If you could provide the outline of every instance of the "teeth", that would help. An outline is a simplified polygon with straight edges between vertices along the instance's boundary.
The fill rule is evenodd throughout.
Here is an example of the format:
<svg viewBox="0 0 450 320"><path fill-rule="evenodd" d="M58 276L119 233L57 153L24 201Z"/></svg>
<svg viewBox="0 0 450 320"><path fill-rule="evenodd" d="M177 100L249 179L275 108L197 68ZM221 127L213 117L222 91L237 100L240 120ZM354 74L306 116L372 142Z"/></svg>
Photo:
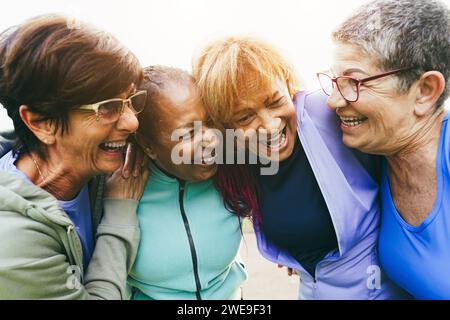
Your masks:
<svg viewBox="0 0 450 320"><path fill-rule="evenodd" d="M273 143L276 143L283 139L283 135L285 138L285 132L286 126L283 130L279 131L277 131L276 135L271 136L271 138L267 140L263 141L260 142L265 145L270 147ZM283 143L279 144L282 145Z"/></svg>
<svg viewBox="0 0 450 320"><path fill-rule="evenodd" d="M272 150L273 149L277 149L283 145L286 141L286 135L284 134L282 134L280 140L279 138L279 142L278 145L270 146Z"/></svg>
<svg viewBox="0 0 450 320"><path fill-rule="evenodd" d="M104 143L105 147L110 148L121 148L125 146L126 144L126 142L124 141L122 142L116 142Z"/></svg>
<svg viewBox="0 0 450 320"><path fill-rule="evenodd" d="M209 157L207 158L203 158L203 161L208 164L213 163L215 159L215 157Z"/></svg>
<svg viewBox="0 0 450 320"><path fill-rule="evenodd" d="M278 140L272 139L268 141L270 141L269 143L263 142L261 143L272 150L276 150L280 148L281 146L285 144L286 140L286 134L283 133L277 137ZM275 145L271 143L276 143L277 141L277 144Z"/></svg>
<svg viewBox="0 0 450 320"><path fill-rule="evenodd" d="M368 119L366 118L350 117L342 116L340 118L343 123L348 126L355 126L359 125L364 121Z"/></svg>

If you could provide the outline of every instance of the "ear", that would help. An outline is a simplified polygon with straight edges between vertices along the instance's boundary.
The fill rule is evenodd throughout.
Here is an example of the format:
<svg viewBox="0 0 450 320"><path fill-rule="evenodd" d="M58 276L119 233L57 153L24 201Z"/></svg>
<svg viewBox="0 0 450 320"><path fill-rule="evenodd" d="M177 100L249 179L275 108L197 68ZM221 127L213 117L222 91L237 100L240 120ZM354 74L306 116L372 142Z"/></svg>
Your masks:
<svg viewBox="0 0 450 320"><path fill-rule="evenodd" d="M445 88L445 81L444 77L440 72L436 71L430 71L423 74L418 81L417 86L417 93L415 107L414 111L417 116L423 116L434 110L437 101L443 92Z"/></svg>
<svg viewBox="0 0 450 320"><path fill-rule="evenodd" d="M156 160L157 159L157 155L153 150L152 146L147 143L145 143L141 137L141 135L136 132L135 137L135 139L138 144L143 150L147 156L151 158L152 160Z"/></svg>
<svg viewBox="0 0 450 320"><path fill-rule="evenodd" d="M55 138L55 133L54 126L50 120L41 121L42 118L43 117L31 111L27 105L21 105L19 109L19 114L22 120L32 133L43 143L47 145L51 145L55 143L56 139Z"/></svg>

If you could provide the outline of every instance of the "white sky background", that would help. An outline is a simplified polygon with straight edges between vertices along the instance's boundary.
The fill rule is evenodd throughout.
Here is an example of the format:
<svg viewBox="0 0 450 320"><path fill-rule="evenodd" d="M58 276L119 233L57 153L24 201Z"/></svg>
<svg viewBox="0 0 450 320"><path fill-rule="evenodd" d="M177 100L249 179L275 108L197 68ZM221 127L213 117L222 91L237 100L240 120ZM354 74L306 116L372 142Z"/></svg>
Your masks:
<svg viewBox="0 0 450 320"><path fill-rule="evenodd" d="M143 66L161 64L179 67L190 71L192 54L209 41L222 36L237 34L254 35L264 39L279 49L294 65L298 74L310 89L319 88L314 73L328 68L331 60L331 46L330 35L332 30L336 26L357 7L369 0L184 0L130 0L126 1L112 0L41 0L34 2L27 0L14 0L4 5L0 13L0 30L21 23L26 19L41 14L54 12L65 13L89 22L114 34L138 56ZM0 106L0 130L13 127L4 109ZM450 6L450 0L443 1Z"/></svg>

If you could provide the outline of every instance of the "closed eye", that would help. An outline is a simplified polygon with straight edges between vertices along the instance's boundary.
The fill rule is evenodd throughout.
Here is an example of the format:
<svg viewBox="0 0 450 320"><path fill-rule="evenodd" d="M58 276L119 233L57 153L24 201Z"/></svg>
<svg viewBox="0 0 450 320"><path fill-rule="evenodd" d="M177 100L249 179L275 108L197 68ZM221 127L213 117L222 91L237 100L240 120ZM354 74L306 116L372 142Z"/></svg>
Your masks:
<svg viewBox="0 0 450 320"><path fill-rule="evenodd" d="M255 115L253 114L247 114L243 116L238 119L237 121L240 125L244 125L248 124L253 120Z"/></svg>
<svg viewBox="0 0 450 320"><path fill-rule="evenodd" d="M278 107L283 105L285 101L285 97L283 96L278 99L272 102L267 106L270 107Z"/></svg>

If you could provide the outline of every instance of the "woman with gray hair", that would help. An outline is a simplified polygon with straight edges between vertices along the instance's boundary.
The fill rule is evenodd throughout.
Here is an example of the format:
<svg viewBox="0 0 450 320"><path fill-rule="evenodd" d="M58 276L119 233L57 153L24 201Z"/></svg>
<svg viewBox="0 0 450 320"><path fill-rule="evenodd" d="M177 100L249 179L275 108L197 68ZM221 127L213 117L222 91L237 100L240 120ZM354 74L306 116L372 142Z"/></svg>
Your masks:
<svg viewBox="0 0 450 320"><path fill-rule="evenodd" d="M329 95L328 105L335 110L340 119L344 143L348 146L369 153L383 156L381 181L382 221L379 243L379 256L384 269L390 278L418 299L450 299L450 277L447 273L450 268L450 203L445 200L450 191L450 140L449 117L444 110L444 102L450 94L450 11L445 5L437 1L423 0L376 0L362 7L344 22L332 35L336 47L331 75L324 73L317 74L324 92Z"/></svg>

